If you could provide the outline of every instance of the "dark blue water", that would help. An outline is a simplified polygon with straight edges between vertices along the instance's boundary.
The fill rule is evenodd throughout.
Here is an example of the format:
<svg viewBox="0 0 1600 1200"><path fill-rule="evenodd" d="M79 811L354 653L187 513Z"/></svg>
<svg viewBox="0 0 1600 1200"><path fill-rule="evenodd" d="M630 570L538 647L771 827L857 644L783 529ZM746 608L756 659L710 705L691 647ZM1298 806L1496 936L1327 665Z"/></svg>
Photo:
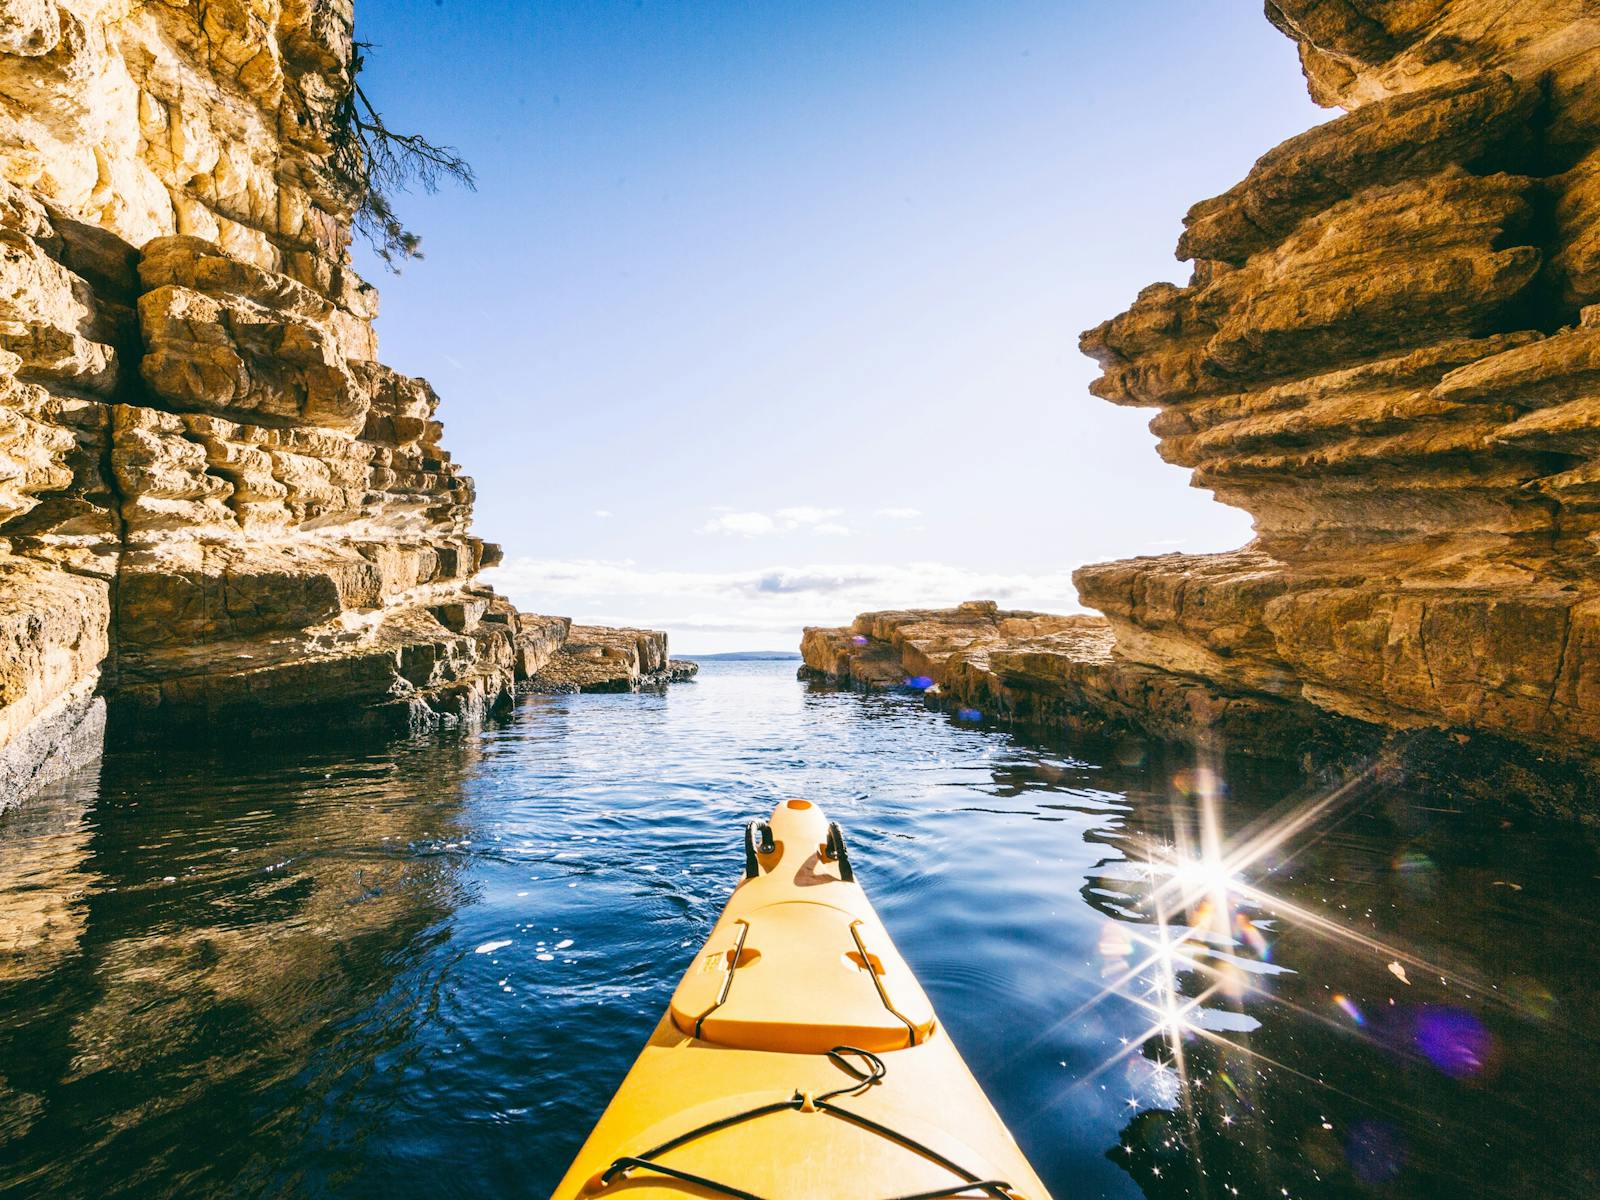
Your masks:
<svg viewBox="0 0 1600 1200"><path fill-rule="evenodd" d="M814 798L848 830L858 874L976 1073L1057 1197L1585 1196L1600 1194L1595 1137L1597 864L1588 833L1369 785L1332 798L1271 777L1213 779L1157 745L1032 744L995 729L958 725L907 697L863 698L795 683L792 663L716 664L666 695L536 697L489 731L388 746L165 747L109 754L101 765L0 818L0 1193L9 1196L544 1196L646 1037L737 877L740 823L792 794ZM1187 886L1209 846L1231 863L1228 878ZM1214 807L1220 827L1207 843L1201 815Z"/></svg>

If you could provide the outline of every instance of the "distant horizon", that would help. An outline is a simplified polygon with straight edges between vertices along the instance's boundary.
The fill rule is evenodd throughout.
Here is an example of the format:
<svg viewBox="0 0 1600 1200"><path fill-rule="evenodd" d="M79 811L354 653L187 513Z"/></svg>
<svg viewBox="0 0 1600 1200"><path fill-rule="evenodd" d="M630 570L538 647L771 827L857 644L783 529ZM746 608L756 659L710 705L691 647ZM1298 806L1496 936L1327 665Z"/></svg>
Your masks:
<svg viewBox="0 0 1600 1200"><path fill-rule="evenodd" d="M801 660L801 654L797 651L763 650L719 652L689 652L672 650L672 657L694 660L736 660L757 661L761 660L782 661Z"/></svg>
<svg viewBox="0 0 1600 1200"><path fill-rule="evenodd" d="M1293 45L1251 7L1223 1L1087 7L1031 0L979 3L701 7L654 3L365 0L356 35L371 44L362 85L393 126L456 147L475 167L479 189L399 196L396 208L427 254L392 277L361 247L357 266L381 288L383 360L437 386L445 447L477 484L475 533L506 548L506 563L484 575L524 610L655 629L711 653L798 644L803 625L841 625L863 610L951 605L978 596L1045 611L1080 611L1070 572L1080 564L1143 554L1228 550L1250 539L1247 515L1218 505L1156 455L1146 414L1089 397L1095 366L1076 349L1078 333L1123 310L1147 283L1188 278L1171 254L1187 207L1236 183L1262 151L1330 115L1308 101Z"/></svg>

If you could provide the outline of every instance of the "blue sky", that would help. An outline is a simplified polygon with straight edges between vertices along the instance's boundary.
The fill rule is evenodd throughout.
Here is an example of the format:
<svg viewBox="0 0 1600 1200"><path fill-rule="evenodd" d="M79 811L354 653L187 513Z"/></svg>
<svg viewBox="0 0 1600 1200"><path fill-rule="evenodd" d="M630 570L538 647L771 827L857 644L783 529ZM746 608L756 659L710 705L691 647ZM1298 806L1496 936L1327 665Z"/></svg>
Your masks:
<svg viewBox="0 0 1600 1200"><path fill-rule="evenodd" d="M1011 606L1074 610L1070 569L1089 560L1241 545L1250 525L1156 458L1145 411L1117 409L1086 394L1095 366L1076 352L1078 332L1123 309L1145 283L1188 276L1171 254L1186 207L1235 183L1268 147L1328 116L1307 100L1292 45L1266 23L1255 0L724 3L358 0L357 37L373 43L363 85L393 125L457 146L477 170L479 189L401 197L401 216L423 236L425 259L390 277L363 251L357 263L383 290L383 360L432 381L442 396L447 448L478 482L477 531L508 552L490 579L525 609L669 629L678 652L795 647L802 624L843 622L859 610L992 596Z"/></svg>

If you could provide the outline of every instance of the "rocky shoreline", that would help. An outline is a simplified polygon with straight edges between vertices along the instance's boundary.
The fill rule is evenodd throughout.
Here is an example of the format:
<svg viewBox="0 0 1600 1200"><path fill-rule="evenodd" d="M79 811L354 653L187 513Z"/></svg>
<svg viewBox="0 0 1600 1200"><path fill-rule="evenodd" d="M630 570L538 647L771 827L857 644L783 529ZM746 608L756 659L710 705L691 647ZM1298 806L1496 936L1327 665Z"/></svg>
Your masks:
<svg viewBox="0 0 1600 1200"><path fill-rule="evenodd" d="M1177 255L1195 263L1189 284L1148 286L1127 311L1083 335L1082 348L1105 369L1090 391L1116 404L1152 407L1161 456L1193 470L1193 483L1253 515L1256 541L1231 554L1153 556L1084 567L1074 574L1082 602L1108 617L1119 657L1235 693L1310 706L1408 743L1448 737L1464 758L1559 763L1592 782L1600 724L1599 408L1592 393L1600 331L1600 189L1600 25L1574 5L1448 0L1371 11L1298 0L1268 5L1268 17L1297 43L1313 99L1348 111L1266 153L1238 186L1189 210ZM1532 779L1513 789L1539 801L1550 788ZM1572 806L1599 817L1591 789Z"/></svg>
<svg viewBox="0 0 1600 1200"><path fill-rule="evenodd" d="M1152 408L1161 457L1193 470L1193 483L1253 515L1256 540L1227 554L1146 557L1082 567L1073 575L1081 601L1107 623L1043 633L1037 614L992 614L976 649L946 658L939 686L969 703L1071 723L1121 719L1161 735L1252 754L1334 729L1350 771L1379 758L1469 791L1600 820L1600 405L1594 394L1600 351L1600 27L1581 5L1449 0L1385 7L1274 0L1267 17L1296 43L1313 99L1347 112L1267 152L1239 185L1190 209L1176 253L1194 264L1188 284L1147 286L1127 311L1082 335L1081 348L1104 368L1092 394L1116 404ZM808 632L812 669L845 680L922 668L929 614L869 614L849 634L869 641L854 652L833 632Z"/></svg>
<svg viewBox="0 0 1600 1200"><path fill-rule="evenodd" d="M1091 391L1111 403L1151 407L1161 455L1255 520L1256 541L1229 554L1161 556L1086 566L1074 575L1083 601L1105 619L998 610L869 614L848 631L808 631L808 668L857 685L927 676L938 697L1012 720L1080 729L1128 727L1232 754L1304 753L1337 769L1375 760L1594 819L1600 771L1600 295L1600 25L1572 4L1434 0L1369 12L1309 0L1274 0L1267 16L1296 42L1313 98L1348 111L1268 152L1240 184L1190 210L1177 253L1194 264L1187 285L1154 284L1080 343L1104 369ZM347 727L402 731L477 720L521 690L632 690L690 674L648 630L600 630L518 610L479 580L501 551L472 532L474 486L444 449L437 394L378 361L376 290L351 270L349 235L358 204L332 171L338 102L354 85L351 0L244 8L224 19L191 6L36 0L0 21L0 678L0 806L95 753L103 736L176 729L265 733Z"/></svg>
<svg viewBox="0 0 1600 1200"><path fill-rule="evenodd" d="M697 663L669 658L667 635L662 631L598 626L569 626L562 643L535 673L517 683L517 692L536 693L586 692L591 693L636 692L694 679L699 670Z"/></svg>
<svg viewBox="0 0 1600 1200"><path fill-rule="evenodd" d="M359 203L332 168L339 100L353 88L351 0L214 10L180 5L103 6L74 0L37 0L0 20L0 574L0 807L98 752L107 724L118 738L178 730L228 737L341 728L405 731L476 720L578 654L565 619L521 613L476 578L501 552L472 533L474 487L443 448L436 393L377 361L377 292L350 269L350 227ZM597 666L578 686L634 687L670 669L625 659Z"/></svg>
<svg viewBox="0 0 1600 1200"><path fill-rule="evenodd" d="M1436 728L1398 730L1334 714L1305 701L1227 690L1203 678L1156 669L1121 656L1112 624L1095 614L1061 615L1002 609L993 601L969 601L949 610L886 610L862 614L848 627L805 629L799 678L864 691L906 690L959 719L994 721L1041 733L1116 738L1131 734L1175 744L1207 763L1280 764L1330 785L1360 780L1365 785L1446 792L1462 802L1515 806L1592 824L1600 773L1587 758L1554 754L1495 736Z"/></svg>
<svg viewBox="0 0 1600 1200"><path fill-rule="evenodd" d="M1152 669L1117 655L1113 631L1104 617L1003 610L993 601L970 601L948 610L887 610L862 614L847 628L806 628L802 642L802 677L871 691L907 688L952 711L1045 729L1104 734L1134 730L1216 752L1279 758L1296 756L1292 747L1310 735L1320 719L1312 707L1283 705L1264 698L1221 692L1200 679Z"/></svg>

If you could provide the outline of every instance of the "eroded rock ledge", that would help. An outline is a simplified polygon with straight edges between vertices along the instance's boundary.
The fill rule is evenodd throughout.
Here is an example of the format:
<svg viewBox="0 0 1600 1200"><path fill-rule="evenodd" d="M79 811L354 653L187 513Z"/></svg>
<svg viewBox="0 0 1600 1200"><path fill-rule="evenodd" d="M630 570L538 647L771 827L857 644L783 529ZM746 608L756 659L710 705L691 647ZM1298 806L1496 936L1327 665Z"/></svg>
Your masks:
<svg viewBox="0 0 1600 1200"><path fill-rule="evenodd" d="M1441 789L1457 800L1494 805L1510 802L1562 816L1594 821L1593 799L1600 781L1591 758L1548 753L1495 735L1432 727L1397 729L1336 714L1307 700L1220 685L1210 679L1145 665L1122 655L1112 624L1102 617L1001 610L994 601L969 601L951 610L886 610L862 614L847 628L807 628L803 634L801 678L868 691L905 689L963 718L1014 723L1040 732L1112 737L1145 735L1185 746L1197 757L1222 766L1242 760L1286 764L1326 784Z"/></svg>
<svg viewBox="0 0 1600 1200"><path fill-rule="evenodd" d="M1195 264L1188 285L1152 284L1127 311L1083 335L1082 348L1105 369L1091 391L1112 403L1152 407L1161 456L1193 470L1193 484L1253 514L1257 539L1231 554L1142 558L1081 568L1074 576L1084 603L1106 615L1105 626L995 612L868 614L849 631L809 631L806 661L826 674L855 680L924 672L965 703L1085 722L1122 719L1155 733L1250 754L1335 729L1355 737L1347 767L1380 761L1504 803L1528 802L1600 819L1600 368L1600 12L1583 0L1425 0L1394 5L1270 0L1267 16L1297 42L1314 98L1350 111L1267 152L1239 185L1190 209L1177 254Z"/></svg>
<svg viewBox="0 0 1600 1200"><path fill-rule="evenodd" d="M536 673L517 685L519 691L542 692L629 692L692 679L698 672L698 663L669 658L667 635L662 631L598 626L569 626L562 644Z"/></svg>
<svg viewBox="0 0 1600 1200"><path fill-rule="evenodd" d="M1589 3L1541 0L1513 5L1467 0L1374 6L1274 0L1268 16L1298 42L1314 98L1352 110L1268 152L1239 186L1190 210L1177 253L1196 264L1188 286L1152 285L1126 312L1084 335L1082 348L1105 367L1092 392L1114 403L1154 407L1162 457L1194 469L1193 482L1254 515L1257 540L1231 555L1151 557L1082 568L1075 577L1083 600L1109 617L1119 655L1131 661L1393 729L1444 729L1589 763L1600 732L1600 306L1600 17Z"/></svg>
<svg viewBox="0 0 1600 1200"><path fill-rule="evenodd" d="M1247 694L1223 692L1200 679L1144 666L1118 654L1110 624L1102 617L1000 609L995 601L976 600L943 610L894 610L864 613L846 628L806 628L801 645L804 677L871 690L911 688L949 708L979 716L1044 728L1103 734L1134 730L1222 751L1234 745L1275 755L1295 755L1317 725L1318 713L1308 705L1291 705Z"/></svg>
<svg viewBox="0 0 1600 1200"><path fill-rule="evenodd" d="M34 0L0 7L0 806L97 748L107 710L128 733L183 725L231 735L348 725L403 729L479 717L565 652L570 621L522 614L475 578L500 552L471 533L473 487L444 450L433 389L377 362L376 292L349 269L350 204L328 172L333 103L351 84L350 0L104 6L87 0Z"/></svg>

